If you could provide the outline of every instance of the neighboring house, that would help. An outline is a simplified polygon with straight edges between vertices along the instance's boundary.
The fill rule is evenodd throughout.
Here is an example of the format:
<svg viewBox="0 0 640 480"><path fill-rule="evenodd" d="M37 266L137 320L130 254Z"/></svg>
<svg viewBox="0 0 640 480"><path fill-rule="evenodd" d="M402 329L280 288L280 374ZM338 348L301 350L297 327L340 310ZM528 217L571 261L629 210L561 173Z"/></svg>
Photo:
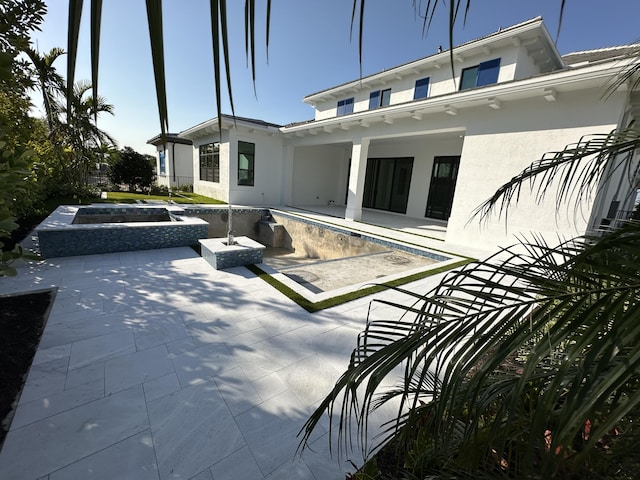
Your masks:
<svg viewBox="0 0 640 480"><path fill-rule="evenodd" d="M146 142L146 143L156 146L158 155L156 161L157 184L168 188L192 185L194 181L192 161L193 157L193 152L192 141L175 134L167 133L163 142L160 134Z"/></svg>
<svg viewBox="0 0 640 480"><path fill-rule="evenodd" d="M636 194L629 196L629 183L621 174L612 179L613 188L603 188L596 198L587 198L576 208L556 209L554 191L539 204L523 190L518 205L510 207L508 220L495 215L483 224L469 220L476 207L489 197L496 189L545 153L559 150L589 134L609 132L632 121L635 101L623 87L605 98L604 89L629 60L622 59L631 47L617 47L560 56L540 17L453 48L453 79L449 50L306 96L304 101L315 108L315 119L282 127L257 120L223 116L221 135L216 118L180 133L178 137L193 141L194 191L238 204L307 206L345 205L345 218L360 221L363 209L375 209L447 225L446 240L453 243L488 248L513 242L514 235L535 232L556 243L559 235L574 236L599 227L604 219L615 214L614 210L631 210Z"/></svg>

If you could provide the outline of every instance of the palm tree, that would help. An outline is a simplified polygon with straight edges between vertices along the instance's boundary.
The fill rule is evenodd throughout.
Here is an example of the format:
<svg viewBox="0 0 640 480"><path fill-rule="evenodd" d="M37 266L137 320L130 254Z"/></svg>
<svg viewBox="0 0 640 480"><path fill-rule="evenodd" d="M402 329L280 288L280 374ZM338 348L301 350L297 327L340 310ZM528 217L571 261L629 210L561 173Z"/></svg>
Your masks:
<svg viewBox="0 0 640 480"><path fill-rule="evenodd" d="M47 53L41 55L38 51L29 47L25 51L31 62L35 70L38 85L42 95L47 122L50 132L53 131L57 115L54 109L56 102L56 98L61 94L64 89L64 81L53 65L56 59L65 53L63 49L59 48L53 48Z"/></svg>
<svg viewBox="0 0 640 480"><path fill-rule="evenodd" d="M95 98L91 95L92 86L88 81L75 82L72 92L67 92L67 98L57 103L55 108L61 113L54 126L54 136L63 146L66 150L68 161L67 169L68 177L74 185L79 186L83 185L93 164L99 156L99 152L109 145L115 145L115 141L109 134L98 127L97 122L98 115L102 113L113 114L114 108L104 97L99 96Z"/></svg>

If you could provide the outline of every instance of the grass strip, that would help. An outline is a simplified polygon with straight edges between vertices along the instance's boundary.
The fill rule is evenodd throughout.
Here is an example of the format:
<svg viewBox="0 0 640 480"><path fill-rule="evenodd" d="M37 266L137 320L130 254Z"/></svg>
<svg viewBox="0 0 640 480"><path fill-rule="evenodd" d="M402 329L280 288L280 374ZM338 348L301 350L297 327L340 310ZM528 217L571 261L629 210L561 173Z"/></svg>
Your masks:
<svg viewBox="0 0 640 480"><path fill-rule="evenodd" d="M256 265L247 265L246 267L253 273L296 303L307 311L311 313L335 306L370 295L383 291L391 287L396 287L463 266L475 260L476 259L465 259L454 263L391 281L369 287L362 288L356 291L323 300L319 302L313 302L307 299L303 296L264 271Z"/></svg>

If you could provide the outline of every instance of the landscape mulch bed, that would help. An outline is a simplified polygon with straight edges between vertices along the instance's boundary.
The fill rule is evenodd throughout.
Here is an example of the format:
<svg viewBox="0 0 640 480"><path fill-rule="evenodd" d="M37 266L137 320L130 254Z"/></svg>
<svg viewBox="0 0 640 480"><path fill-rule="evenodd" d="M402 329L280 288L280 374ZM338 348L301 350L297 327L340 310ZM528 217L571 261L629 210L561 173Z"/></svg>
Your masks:
<svg viewBox="0 0 640 480"><path fill-rule="evenodd" d="M49 310L55 295L55 290L48 290L9 296L0 296L0 448L9 426L16 400L17 400L36 352Z"/></svg>

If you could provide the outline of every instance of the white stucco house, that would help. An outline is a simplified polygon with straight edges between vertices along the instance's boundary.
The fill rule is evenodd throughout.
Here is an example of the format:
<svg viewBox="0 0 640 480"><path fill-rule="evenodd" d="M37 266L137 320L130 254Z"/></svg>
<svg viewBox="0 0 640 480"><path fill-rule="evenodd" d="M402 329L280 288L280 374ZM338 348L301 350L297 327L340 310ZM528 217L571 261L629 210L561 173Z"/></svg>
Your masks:
<svg viewBox="0 0 640 480"><path fill-rule="evenodd" d="M182 187L193 184L193 145L191 140L182 137L177 134L168 133L163 140L159 134L146 142L157 147L156 169L157 175L156 183L167 188L178 187Z"/></svg>
<svg viewBox="0 0 640 480"><path fill-rule="evenodd" d="M209 120L173 136L185 150L185 165L192 165L194 191L236 204L305 207L328 205L344 206L345 219L359 221L365 208L446 224L446 241L488 249L512 243L515 234L535 232L557 243L558 235L575 236L598 227L613 210L631 210L635 198L625 177L609 179L614 185L583 201L578 209L557 210L553 191L538 205L534 196L521 195L518 205L511 208L507 220L494 216L484 223L469 222L472 212L500 186L545 153L561 150L585 135L607 133L633 121L635 98L623 87L604 97L605 88L628 61L624 57L631 47L615 47L560 56L540 16L454 48L452 77L449 50L306 96L303 100L316 110L313 120L281 126L254 119L222 116L222 133L218 132L218 119Z"/></svg>

